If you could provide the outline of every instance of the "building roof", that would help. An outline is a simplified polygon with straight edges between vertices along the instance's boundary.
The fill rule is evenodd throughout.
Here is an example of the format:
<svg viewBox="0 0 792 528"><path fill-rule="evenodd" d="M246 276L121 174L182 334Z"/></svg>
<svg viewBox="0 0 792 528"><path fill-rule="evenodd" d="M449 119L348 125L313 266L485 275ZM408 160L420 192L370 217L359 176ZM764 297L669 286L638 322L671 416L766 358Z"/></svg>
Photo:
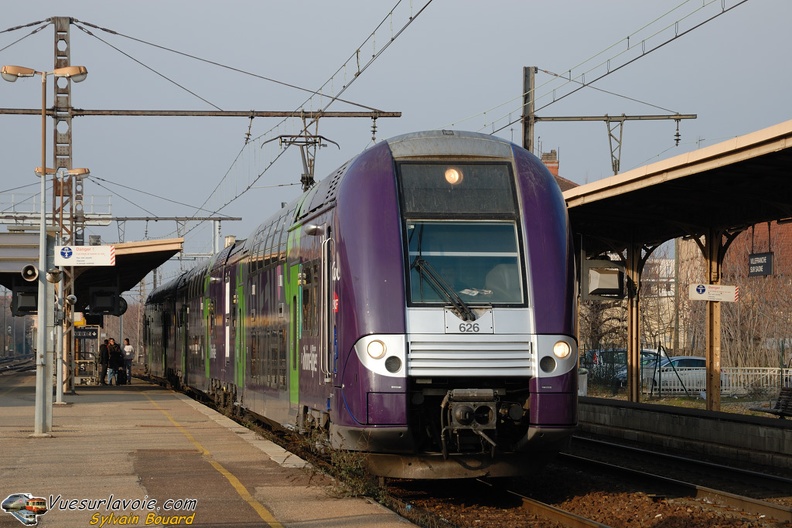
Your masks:
<svg viewBox="0 0 792 528"><path fill-rule="evenodd" d="M710 230L723 231L736 230L758 223L792 218L792 119L771 127L591 183L563 191L576 240L591 256L608 250L619 251L631 243L658 244L681 236L701 236Z"/></svg>

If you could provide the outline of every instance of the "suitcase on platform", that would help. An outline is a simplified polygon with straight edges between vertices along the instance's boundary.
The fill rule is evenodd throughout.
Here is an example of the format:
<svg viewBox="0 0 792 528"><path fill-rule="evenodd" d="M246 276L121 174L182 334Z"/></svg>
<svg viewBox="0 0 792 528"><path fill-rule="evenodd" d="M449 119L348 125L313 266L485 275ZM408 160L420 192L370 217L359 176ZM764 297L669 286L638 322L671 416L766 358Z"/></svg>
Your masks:
<svg viewBox="0 0 792 528"><path fill-rule="evenodd" d="M127 380L126 371L125 369L120 369L117 371L116 384L119 385L123 385L127 384Z"/></svg>

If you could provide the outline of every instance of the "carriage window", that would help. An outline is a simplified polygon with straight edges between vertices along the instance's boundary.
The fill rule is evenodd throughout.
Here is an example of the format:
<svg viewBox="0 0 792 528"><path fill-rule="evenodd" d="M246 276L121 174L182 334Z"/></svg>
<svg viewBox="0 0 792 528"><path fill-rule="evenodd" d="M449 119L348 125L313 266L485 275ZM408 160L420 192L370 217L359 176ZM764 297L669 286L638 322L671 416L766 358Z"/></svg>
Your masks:
<svg viewBox="0 0 792 528"><path fill-rule="evenodd" d="M516 222L481 221L475 222L407 221L406 229L408 243L409 289L411 304L444 304L453 303L453 296L457 295L465 304L522 304L524 300L524 290L520 262Z"/></svg>
<svg viewBox="0 0 792 528"><path fill-rule="evenodd" d="M302 264L300 280L302 289L302 334L313 336L319 335L319 293L320 295L319 272L320 267L318 261L313 261Z"/></svg>

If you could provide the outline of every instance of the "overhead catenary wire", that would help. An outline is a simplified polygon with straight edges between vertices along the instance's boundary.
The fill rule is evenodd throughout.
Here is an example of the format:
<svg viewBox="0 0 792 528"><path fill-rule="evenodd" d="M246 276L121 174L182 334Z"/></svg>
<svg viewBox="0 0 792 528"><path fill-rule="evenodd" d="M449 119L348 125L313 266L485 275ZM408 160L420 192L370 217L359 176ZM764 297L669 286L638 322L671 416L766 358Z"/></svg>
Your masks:
<svg viewBox="0 0 792 528"><path fill-rule="evenodd" d="M107 187L97 183L100 181L129 190L156 198L173 204L180 205L191 208L196 208L194 205L167 198L156 194L134 188L115 182L92 175L91 174L90 179L99 185L111 192ZM142 209L144 207L138 206ZM128 202L134 204L134 202Z"/></svg>
<svg viewBox="0 0 792 528"><path fill-rule="evenodd" d="M307 92L313 95L322 95L320 92L299 86L295 84L282 81L276 79L235 67L223 64L219 62L199 57L195 55L164 46L140 39L106 28L95 25L85 21L75 20L76 24L81 30L107 44L104 40L100 39L85 29L78 26L81 24L124 38L165 51L224 69L297 90ZM381 111L379 109L352 101L339 99L338 101L371 111Z"/></svg>
<svg viewBox="0 0 792 528"><path fill-rule="evenodd" d="M272 163L269 164L271 165L266 166L263 171L261 171L256 179L256 180L246 187L236 196L219 207L212 212L217 212L224 209L226 207L232 203L240 196L246 192L250 189L251 189L258 186L253 185L261 180L258 179L260 178L269 170L272 165ZM361 65L363 65L363 61L360 61L361 55L361 48L359 47L352 55L350 58L354 57L354 61L356 65L354 69L355 69L355 72L361 72L366 69L365 68L365 66L362 71L361 69ZM581 78L577 76L572 80L567 81L571 84L579 84L581 89L583 87L588 87L592 88L597 89L592 86L591 85L599 79L589 80L587 83L585 80L581 80ZM330 97L320 91L316 91L306 90L308 92L319 97ZM210 195L210 198L202 205L206 205L212 197L212 196L222 185L222 180L215 188L213 191L212 195ZM236 157L232 163L232 165L226 173L226 175L230 173L233 167L234 162L235 163L239 156ZM201 208L202 211L208 211L211 209L209 208ZM351 80L354 82L359 74L360 73L356 73L356 77ZM329 86L326 82L320 90L323 90L325 86ZM337 73L342 71L342 68L338 68L340 69L335 72ZM345 83L343 84L344 88L342 89L346 89L347 84ZM377 39L372 38L372 42L376 40L382 40L378 38ZM161 48L167 50L168 48L158 46L156 46ZM587 70L585 74L584 72L584 77L586 74L592 70ZM336 99L336 101L340 102L344 100L340 99ZM517 120L513 121L512 120L510 124L517 122ZM543 70L544 72L549 73L549 70ZM501 127L503 128L498 129L498 131L502 130L506 127ZM277 161L277 160L280 156L280 155L272 162ZM196 57L196 60L203 60L205 59L201 59ZM490 111L490 115L494 114L494 112ZM547 105L540 107L544 109ZM640 46L640 42L635 45ZM620 68L625 66L627 64L620 66ZM599 64L604 64L604 62L600 62ZM378 27L382 26L381 22ZM702 4L701 0L698 0L700 4L701 2ZM387 16L385 20L389 20L388 19L388 17ZM211 61L205 61L211 63L213 62ZM230 68L231 70L235 70L234 68ZM189 56L190 55L184 54L185 56ZM226 66L220 65L221 67L225 67ZM553 104L548 102L548 105ZM179 52L173 51L176 53L181 53ZM581 64L585 64L587 62L583 61L585 62ZM558 74L554 74L552 75L557 75L561 76ZM367 47L370 44L366 44ZM384 49L380 51L380 52L384 51ZM239 70L243 72L245 71L243 70ZM344 92L342 91L343 92L339 92L339 94ZM554 99L553 103L556 102ZM389 19L390 20L392 21L392 18ZM618 42L624 42L622 41L624 40L620 41ZM250 72L245 72L246 74ZM576 69L577 67L578 66L574 67ZM742 1L746 1L748 0L744 0ZM132 40L136 40L138 39L134 39ZM609 49L611 48L607 48L605 49ZM632 60L636 60L638 59L634 59ZM310 101L310 97L308 100ZM192 207L194 206L190 206L188 207ZM254 75L255 77L255 74L251 74ZM567 95L563 96L566 97ZM330 78L333 79L333 77ZM711 3L713 2L708 2ZM364 43L366 42L365 40ZM614 46L616 45L615 43ZM596 54L595 57L597 56ZM589 60L591 59L586 59ZM346 62L345 65L347 64ZM276 82L278 81L273 81ZM572 94L567 94L570 95ZM505 125L508 126L510 125ZM242 152L241 150L240 153Z"/></svg>
<svg viewBox="0 0 792 528"><path fill-rule="evenodd" d="M23 36L16 40L1 48L0 47L0 52L4 51L9 48L30 37L38 33L51 24L50 18L46 20L38 21L18 26L16 26L0 31L0 34L18 30L30 27L41 24L41 26L36 28L28 34Z"/></svg>
<svg viewBox="0 0 792 528"><path fill-rule="evenodd" d="M218 110L223 110L218 106L172 79L166 75L151 67L134 57L130 54L111 44L110 43L94 34L86 28L78 24L72 24L80 30L98 40L114 50L130 59L149 71L171 83L209 105Z"/></svg>
<svg viewBox="0 0 792 528"><path fill-rule="evenodd" d="M407 21L395 35L377 52L372 54L371 59L361 67L358 68L352 80L345 84L341 88L321 110L325 111L334 102L340 101L339 96L346 91L375 60L405 31L407 27L415 21L419 15L423 13L428 6L434 0L427 0L417 13L409 17ZM326 82L298 107L295 111L303 107L314 97L321 94L321 90L326 86L351 62L357 62L359 51L373 36L376 32L392 15L397 6L401 4L400 0L396 4L356 50L350 57ZM258 181L288 149L288 144L254 179L251 183L229 200L213 211L217 213L238 199L255 185ZM233 164L237 162L243 150L253 143L262 139L283 123L282 120L279 124L252 140L247 140L224 177L229 174ZM315 121L310 119L310 123L304 125L302 131L305 132ZM197 224L187 231L185 235L197 227ZM211 196L202 204L203 208L208 202ZM213 193L221 186L222 180L215 189Z"/></svg>
<svg viewBox="0 0 792 528"><path fill-rule="evenodd" d="M536 113L556 103L585 88L589 88L675 113L660 106L619 94L595 88L594 83L661 48L748 1L738 0L733 6L727 6L724 0L686 0L622 38L568 69L566 75L556 74L544 69L540 70L552 77L534 89L536 103L551 97L550 101L536 108ZM486 121L479 131L490 129L493 135L498 133L519 122L522 118L511 118L515 114L522 116L520 111L527 93L522 94L482 111L454 121L446 127L453 128L466 121L489 115L502 108L509 107L509 110L497 118ZM683 31L679 31L679 24L715 3L720 3L722 9L717 13ZM696 6L692 11L665 25L653 33L640 39L635 39L645 31L689 4ZM673 36L651 48L646 48L646 44L649 40L657 37L671 29L675 32ZM640 54L623 63L613 66L614 60L625 54L640 48ZM607 56L584 71L577 73L578 69L613 50L617 52ZM586 81L586 76L601 68L606 68L605 73ZM577 86L557 97L557 91L571 84ZM560 86L553 85L557 80L564 80ZM507 119L506 124L501 126L495 124ZM518 107L510 106L516 102L520 102Z"/></svg>
<svg viewBox="0 0 792 528"><path fill-rule="evenodd" d="M88 27L96 29L206 63L299 90L308 92L310 95L295 111L303 107L315 97L327 97L331 100L323 106L322 112L335 102L341 102L358 106L374 111L380 110L343 99L339 96L365 71L416 18L433 0L427 1L417 14L410 16L401 29L387 41L385 45L362 66L358 63L358 67L352 80L342 86L341 90L334 94L328 95L321 92L354 59L359 59L360 51L369 41L373 42L376 33L388 20L392 21L393 13L401 2L400 0L395 5L351 56L318 90L311 90L256 74L237 68L228 66L167 47L158 45L83 21L75 20L79 29L177 86L210 105L217 106L164 75L151 68L127 53L94 34ZM201 206L195 210L206 211L205 206L223 185L247 145L277 130L288 119L284 119L266 132L252 140L248 131L245 143L234 159L226 172ZM250 190L284 153L286 149L282 149L252 181L230 199L211 212L216 213L222 210ZM303 126L303 133L310 124ZM193 226L186 234L198 226Z"/></svg>
<svg viewBox="0 0 792 528"><path fill-rule="evenodd" d="M245 70L228 66L169 48L138 39L80 20L70 19L76 28L131 60L208 105L218 109L220 107L142 61L97 35L91 28L112 34L223 68L266 80L309 93L309 96L295 111L304 106L317 97L330 99L322 106L323 112L334 103L344 103L375 111L379 110L370 106L357 103L341 98L342 94L360 77L363 72L381 56L384 52L426 8L433 0L429 0L415 13L410 13L406 21L397 32L385 40L385 44L377 48L376 33L390 21L392 31L394 12L403 1L399 0L344 64L335 71L319 90L309 90L298 86L255 74ZM218 213L252 188L260 179L280 158L287 149L283 149L238 193L211 212ZM334 93L324 94L322 90L332 85L340 72L346 71L353 60L356 64L354 75L348 82L344 82L340 89ZM244 148L237 155L231 165L207 199L196 211L208 211L205 206L221 186L237 162ZM52 23L52 18L39 22L13 28L9 30L43 24L30 34L34 34ZM361 63L361 50L369 44L372 46L373 52L369 60ZM277 130L286 119L257 138L258 139ZM144 210L140 205L122 197L126 201ZM303 132L312 122L303 125ZM197 224L187 231L185 235L197 227ZM98 183L100 179L93 179L102 187L107 188Z"/></svg>
<svg viewBox="0 0 792 528"><path fill-rule="evenodd" d="M718 13L691 27L684 31L680 32L676 31L674 36L649 49L643 48L641 54L612 69L609 67L606 72L588 82L582 81L578 87L550 102L536 108L535 111L540 111L553 104L579 91L620 70L638 60L647 56L651 53L684 36L735 8L747 2L749 0L742 0L727 9L722 2L723 9ZM519 119L512 121L501 127L493 131L493 134L505 129L519 121ZM677 23L667 26L666 29L679 24ZM719 0L711 0L708 5ZM602 62L599 66L606 63Z"/></svg>

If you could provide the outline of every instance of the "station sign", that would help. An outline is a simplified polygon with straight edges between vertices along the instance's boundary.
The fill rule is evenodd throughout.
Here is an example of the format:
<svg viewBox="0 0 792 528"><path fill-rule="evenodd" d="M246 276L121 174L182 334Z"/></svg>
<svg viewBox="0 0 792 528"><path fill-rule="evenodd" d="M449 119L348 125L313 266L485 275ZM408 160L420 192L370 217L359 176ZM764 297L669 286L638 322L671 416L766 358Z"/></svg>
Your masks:
<svg viewBox="0 0 792 528"><path fill-rule="evenodd" d="M736 286L704 284L695 284L689 286L689 299L692 300L718 301L723 302L736 302L739 297L739 288Z"/></svg>
<svg viewBox="0 0 792 528"><path fill-rule="evenodd" d="M55 246L54 251L54 264L57 266L115 266L115 246L109 245L102 245L98 246Z"/></svg>
<svg viewBox="0 0 792 528"><path fill-rule="evenodd" d="M74 337L78 339L97 339L99 336L99 330L97 327L93 326L94 327L76 328L74 331Z"/></svg>
<svg viewBox="0 0 792 528"><path fill-rule="evenodd" d="M758 253L749 255L749 271L748 276L767 276L773 274L773 255L772 251L767 253Z"/></svg>

